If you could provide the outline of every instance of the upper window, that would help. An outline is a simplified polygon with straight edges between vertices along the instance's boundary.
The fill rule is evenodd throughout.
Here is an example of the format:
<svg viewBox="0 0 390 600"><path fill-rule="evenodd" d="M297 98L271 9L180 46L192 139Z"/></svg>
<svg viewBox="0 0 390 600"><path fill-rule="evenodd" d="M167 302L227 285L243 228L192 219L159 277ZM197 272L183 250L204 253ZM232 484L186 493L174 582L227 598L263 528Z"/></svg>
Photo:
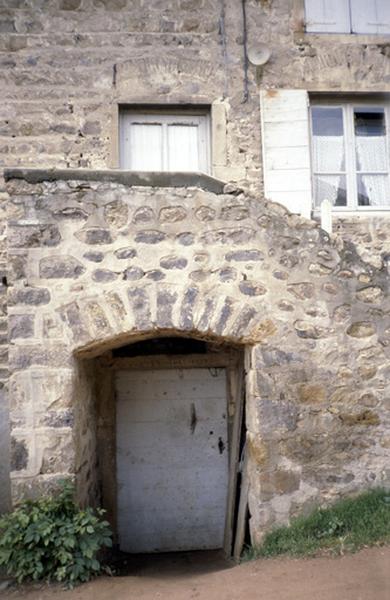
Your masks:
<svg viewBox="0 0 390 600"><path fill-rule="evenodd" d="M323 200L330 200L335 207L351 209L377 208L390 208L389 161L389 138L388 129L390 110L388 106L358 103L319 103L313 102L311 108L312 155L315 207L319 208Z"/></svg>
<svg viewBox="0 0 390 600"><path fill-rule="evenodd" d="M305 0L305 11L306 31L316 33L343 33L366 34L390 34L390 0Z"/></svg>
<svg viewBox="0 0 390 600"><path fill-rule="evenodd" d="M152 111L144 110L139 112L125 109L120 113L120 164L123 169L142 171L161 171L210 172L209 129L209 121L208 114L203 111Z"/></svg>

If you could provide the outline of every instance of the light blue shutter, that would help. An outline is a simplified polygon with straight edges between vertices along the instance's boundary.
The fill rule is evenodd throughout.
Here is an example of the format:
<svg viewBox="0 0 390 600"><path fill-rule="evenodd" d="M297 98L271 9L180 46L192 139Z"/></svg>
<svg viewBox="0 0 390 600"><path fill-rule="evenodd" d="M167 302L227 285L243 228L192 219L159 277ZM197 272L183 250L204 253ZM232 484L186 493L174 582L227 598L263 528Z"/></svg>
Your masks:
<svg viewBox="0 0 390 600"><path fill-rule="evenodd" d="M351 6L352 29L353 33L370 34L386 34L390 33L390 0L350 0Z"/></svg>
<svg viewBox="0 0 390 600"><path fill-rule="evenodd" d="M351 29L350 17L349 0L305 0L305 13L306 31L314 33L350 33Z"/></svg>

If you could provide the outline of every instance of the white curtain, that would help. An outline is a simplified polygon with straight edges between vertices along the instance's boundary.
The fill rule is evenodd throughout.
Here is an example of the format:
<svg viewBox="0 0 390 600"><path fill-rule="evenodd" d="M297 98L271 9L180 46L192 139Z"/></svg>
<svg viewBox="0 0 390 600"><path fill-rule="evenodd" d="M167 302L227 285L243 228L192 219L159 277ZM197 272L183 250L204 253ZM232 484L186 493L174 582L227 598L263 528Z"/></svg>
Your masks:
<svg viewBox="0 0 390 600"><path fill-rule="evenodd" d="M130 167L132 170L147 171L163 171L162 134L162 126L158 124L140 123L133 123L130 127Z"/></svg>
<svg viewBox="0 0 390 600"><path fill-rule="evenodd" d="M199 127L196 125L174 124L170 124L167 129L168 139L168 170L173 171L200 171L198 144L198 133Z"/></svg>
<svg viewBox="0 0 390 600"><path fill-rule="evenodd" d="M385 116L383 111L378 109L366 110L361 110L355 109L355 123L356 167L358 172L357 176L358 190L358 204L361 206L382 206L389 203L388 175L379 174L388 171L388 160L386 144L386 135Z"/></svg>
<svg viewBox="0 0 390 600"><path fill-rule="evenodd" d="M326 199L331 201L333 205L342 206L346 204L346 196L345 187L346 183L345 176L341 172L345 171L345 152L343 118L343 113L341 107L324 107L316 106L312 108L312 118L313 140L312 147L314 172L316 173L315 182L316 191L315 196L316 205L318 206Z"/></svg>
<svg viewBox="0 0 390 600"><path fill-rule="evenodd" d="M315 194L316 206L320 207L323 200L329 200L334 206L346 206L346 179L344 175L317 175L315 178Z"/></svg>
<svg viewBox="0 0 390 600"><path fill-rule="evenodd" d="M358 174L358 204L361 206L388 206L390 202L390 198L389 179L387 175Z"/></svg>
<svg viewBox="0 0 390 600"><path fill-rule="evenodd" d="M317 171L330 173L343 171L345 169L344 148L344 140L343 136L325 136L314 135L313 154L314 170Z"/></svg>
<svg viewBox="0 0 390 600"><path fill-rule="evenodd" d="M370 172L387 171L387 161L386 140L385 136L366 136L356 135L355 139L356 141L356 159L357 163L356 166L358 171L368 171Z"/></svg>

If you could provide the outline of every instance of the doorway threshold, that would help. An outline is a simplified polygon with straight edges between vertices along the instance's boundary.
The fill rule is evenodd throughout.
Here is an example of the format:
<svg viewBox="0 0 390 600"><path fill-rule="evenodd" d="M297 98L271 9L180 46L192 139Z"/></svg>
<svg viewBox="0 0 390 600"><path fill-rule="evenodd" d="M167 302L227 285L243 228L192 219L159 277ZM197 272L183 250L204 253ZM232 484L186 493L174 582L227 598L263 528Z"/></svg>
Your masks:
<svg viewBox="0 0 390 600"><path fill-rule="evenodd" d="M111 561L110 566L115 576L122 577L131 575L133 576L163 579L166 577L185 577L193 575L201 575L209 573L222 571L233 567L236 563L231 559L227 557L222 548L217 550L203 550L146 554L129 554L118 551L114 553Z"/></svg>

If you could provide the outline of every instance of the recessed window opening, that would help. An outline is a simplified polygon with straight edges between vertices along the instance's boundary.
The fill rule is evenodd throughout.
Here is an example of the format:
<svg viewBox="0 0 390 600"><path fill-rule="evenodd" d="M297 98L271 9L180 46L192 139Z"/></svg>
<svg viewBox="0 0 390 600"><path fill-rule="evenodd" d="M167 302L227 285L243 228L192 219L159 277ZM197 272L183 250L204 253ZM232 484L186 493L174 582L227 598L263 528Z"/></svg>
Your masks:
<svg viewBox="0 0 390 600"><path fill-rule="evenodd" d="M120 168L136 171L173 172L210 172L210 123L209 114L206 109L150 109L139 109L125 108L120 110Z"/></svg>
<svg viewBox="0 0 390 600"><path fill-rule="evenodd" d="M389 103L349 101L324 100L313 100L311 108L312 156L314 196L314 208L319 208L324 199L330 200L335 208L357 210L390 208L389 159L389 132L390 112Z"/></svg>

